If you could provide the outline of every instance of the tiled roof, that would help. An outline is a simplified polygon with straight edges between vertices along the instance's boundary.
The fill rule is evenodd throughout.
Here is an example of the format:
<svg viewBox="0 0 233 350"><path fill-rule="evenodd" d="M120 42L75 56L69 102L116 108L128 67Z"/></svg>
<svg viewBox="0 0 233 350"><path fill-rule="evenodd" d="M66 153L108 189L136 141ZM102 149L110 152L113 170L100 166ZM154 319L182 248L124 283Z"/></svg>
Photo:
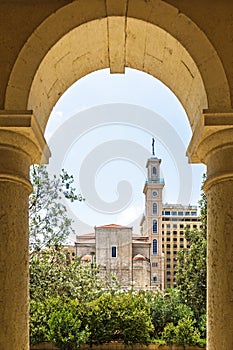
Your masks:
<svg viewBox="0 0 233 350"><path fill-rule="evenodd" d="M91 255L84 255L81 259L81 261L91 261Z"/></svg>
<svg viewBox="0 0 233 350"><path fill-rule="evenodd" d="M123 226L115 224L107 224L109 225L97 226L97 228L129 228L131 227L125 226Z"/></svg>
<svg viewBox="0 0 233 350"><path fill-rule="evenodd" d="M147 260L146 257L140 254L136 254L138 255L134 256L133 260L136 261L146 261Z"/></svg>

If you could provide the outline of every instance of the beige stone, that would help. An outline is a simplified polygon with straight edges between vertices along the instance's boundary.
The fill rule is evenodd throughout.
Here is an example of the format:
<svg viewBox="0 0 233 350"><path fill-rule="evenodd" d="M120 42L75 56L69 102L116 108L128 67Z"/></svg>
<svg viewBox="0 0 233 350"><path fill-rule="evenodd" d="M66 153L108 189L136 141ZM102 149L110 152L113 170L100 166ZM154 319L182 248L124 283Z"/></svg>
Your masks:
<svg viewBox="0 0 233 350"><path fill-rule="evenodd" d="M0 174L1 198L1 274L1 303L0 348L6 350L28 350L27 291L27 198L30 187L28 180L28 169L31 162L41 159L44 142L39 130L43 133L51 110L63 92L76 80L93 71L108 67L114 72L123 72L126 67L139 69L158 78L171 88L181 102L187 113L193 133L193 137L188 150L190 161L207 163L208 180L205 186L208 196L208 350L228 350L233 348L232 289L232 188L233 173L232 164L232 134L233 80L232 52L233 34L232 28L233 2L229 0L218 1L208 0L199 1L159 0L114 0L44 1L42 6L40 0L24 0L23 5L16 1L0 1L0 38L1 54L0 77L0 106L5 117L1 119L0 144L1 160ZM26 110L31 110L38 122L35 135L32 125L24 125ZM17 244L18 251L16 256L6 255L11 244ZM9 291L20 284L19 293ZM9 118L9 125L6 125L5 118ZM12 125L12 114L16 117ZM17 125L23 121L23 126Z"/></svg>

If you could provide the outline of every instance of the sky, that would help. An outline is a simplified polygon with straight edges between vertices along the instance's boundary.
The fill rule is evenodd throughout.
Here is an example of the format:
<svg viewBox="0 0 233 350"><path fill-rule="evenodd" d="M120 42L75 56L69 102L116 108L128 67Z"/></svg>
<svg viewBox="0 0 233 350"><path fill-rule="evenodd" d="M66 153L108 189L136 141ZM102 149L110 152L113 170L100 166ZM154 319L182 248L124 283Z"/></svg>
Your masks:
<svg viewBox="0 0 233 350"><path fill-rule="evenodd" d="M161 159L161 176L166 181L163 196L163 203L176 203L197 205L200 198L200 189L205 166L197 164L193 165L189 164L185 153L191 137L191 131L186 113L175 95L161 82L148 74L132 69L126 69L125 74L110 74L109 69L104 69L90 74L84 77L71 86L61 97L53 109L46 128L45 137L53 154L49 163L49 172L58 174L63 167L74 176L76 190L82 193L86 201L79 203L66 203L70 216L74 219L74 227L77 234L81 234L94 231L94 226L103 225L113 223L132 226L135 233L139 233L139 225L144 209L144 200L143 187L147 176L146 169L146 161L151 155L152 149L151 145L153 136L155 140L155 156Z"/></svg>

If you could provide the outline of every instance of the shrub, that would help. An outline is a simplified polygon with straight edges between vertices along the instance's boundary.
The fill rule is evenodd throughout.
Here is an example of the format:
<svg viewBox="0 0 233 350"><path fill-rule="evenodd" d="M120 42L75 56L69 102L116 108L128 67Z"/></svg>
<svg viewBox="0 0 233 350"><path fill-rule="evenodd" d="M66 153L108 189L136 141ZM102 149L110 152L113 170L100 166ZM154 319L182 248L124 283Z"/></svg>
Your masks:
<svg viewBox="0 0 233 350"><path fill-rule="evenodd" d="M165 328L162 334L162 338L167 344L188 345L199 345L200 341L200 334L198 330L194 325L194 321L189 318L182 318L178 323L176 327L173 323L169 323Z"/></svg>
<svg viewBox="0 0 233 350"><path fill-rule="evenodd" d="M82 321L80 318L80 314L78 311L78 307L81 305L77 305L77 302L71 300L63 306L60 310L56 310L52 312L48 321L49 331L48 339L62 350L71 350L79 348L81 343L82 344L87 342L89 335L88 329L83 327Z"/></svg>

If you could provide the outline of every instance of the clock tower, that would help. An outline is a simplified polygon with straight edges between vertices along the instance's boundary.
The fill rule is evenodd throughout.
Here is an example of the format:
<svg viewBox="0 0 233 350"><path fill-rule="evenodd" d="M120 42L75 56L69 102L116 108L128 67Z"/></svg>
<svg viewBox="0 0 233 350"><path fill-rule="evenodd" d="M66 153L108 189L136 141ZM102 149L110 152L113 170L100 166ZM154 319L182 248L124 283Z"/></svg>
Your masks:
<svg viewBox="0 0 233 350"><path fill-rule="evenodd" d="M160 171L161 159L156 158L154 151L154 138L152 141L152 155L147 161L146 167L147 169L147 178L144 186L145 202L145 233L151 243L150 261L151 267L151 287L157 287L160 289L164 289L164 256L162 250L162 194L164 186L164 179L160 177Z"/></svg>

